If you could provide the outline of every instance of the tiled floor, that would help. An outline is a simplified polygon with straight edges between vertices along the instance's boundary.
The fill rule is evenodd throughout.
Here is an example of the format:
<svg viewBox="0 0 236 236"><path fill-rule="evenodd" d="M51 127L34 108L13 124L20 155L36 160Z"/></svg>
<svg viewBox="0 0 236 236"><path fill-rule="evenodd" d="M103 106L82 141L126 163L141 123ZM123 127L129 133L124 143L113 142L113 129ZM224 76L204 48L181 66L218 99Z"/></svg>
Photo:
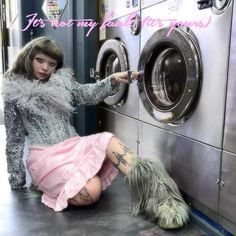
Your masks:
<svg viewBox="0 0 236 236"><path fill-rule="evenodd" d="M135 217L131 215L131 200L128 191L123 182L123 176L118 176L111 186L103 194L100 201L95 206L78 208L74 207L70 207L63 212L57 213L43 205L40 200L40 193L35 191L31 191L27 189L16 191L11 191L7 181L6 164L4 155L5 143L5 135L4 126L0 125L1 148L0 159L1 172L0 173L0 227L0 236L51 236L63 235L74 236L123 236L127 235L132 236L150 236L154 235L165 236L200 236L207 235L191 223L183 229L169 231L165 231L161 229L155 224L148 221L139 216Z"/></svg>

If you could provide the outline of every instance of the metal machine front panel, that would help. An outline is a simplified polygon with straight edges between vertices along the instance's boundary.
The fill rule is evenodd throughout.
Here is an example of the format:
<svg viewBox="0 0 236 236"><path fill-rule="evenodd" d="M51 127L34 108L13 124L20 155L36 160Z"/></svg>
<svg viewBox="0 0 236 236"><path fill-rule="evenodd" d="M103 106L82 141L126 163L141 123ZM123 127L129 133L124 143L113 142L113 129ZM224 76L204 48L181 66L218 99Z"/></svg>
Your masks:
<svg viewBox="0 0 236 236"><path fill-rule="evenodd" d="M223 131L226 93L227 75L228 66L229 46L231 28L232 6L232 1L223 14L215 14L211 8L199 10L196 2L187 0L177 1L181 4L172 9L169 4L174 1L170 0L171 1L165 1L142 10L141 11L142 20L149 16L155 19L158 18L163 19L162 24L169 24L168 20L164 21L166 19L176 19L180 21L191 21L195 20L204 22L205 25L209 22L207 28L191 27L191 29L198 41L202 60L202 67L203 73L199 98L196 105L193 110L192 115L182 125L174 126L167 125L157 121L148 113L140 98L139 107L139 119L145 122L201 142L207 144L211 145L217 148L222 148L223 140ZM161 26L151 27L146 25L142 27L141 38L141 51L148 40ZM171 39L171 32L169 36Z"/></svg>
<svg viewBox="0 0 236 236"><path fill-rule="evenodd" d="M140 8L142 9L156 4L160 3L164 1L168 1L166 0L139 0L141 1L140 4Z"/></svg>
<svg viewBox="0 0 236 236"><path fill-rule="evenodd" d="M221 182L220 181L221 188L220 193L219 210L220 214L235 224L236 224L236 189L235 185L236 181L236 155L223 151L222 163Z"/></svg>
<svg viewBox="0 0 236 236"><path fill-rule="evenodd" d="M136 120L112 111L106 109L100 108L99 111L99 129L101 132L106 131L110 132L117 136L123 142L129 147L131 148L134 153L137 153L137 149L138 131L138 121Z"/></svg>
<svg viewBox="0 0 236 236"><path fill-rule="evenodd" d="M132 34L131 29L130 27L111 27L109 28L107 27L105 32L106 40L113 39L114 39L120 42L123 46L126 52L128 68L129 70L133 70L137 71L139 55L140 38L140 34L134 35ZM128 85L128 87L127 92L124 97L118 104L112 105L108 105L104 103L103 102L102 106L120 113L137 119L138 117L138 108L139 96L137 82L134 82ZM124 22L127 18L128 17L124 17L117 19L117 21Z"/></svg>
<svg viewBox="0 0 236 236"><path fill-rule="evenodd" d="M173 177L182 190L200 202L201 202L211 209L217 212L218 206L219 186L216 181L219 179L220 171L221 155L222 151L218 149L208 145L206 145L196 141L179 136L172 137L172 147L170 148L171 156L170 168L170 172Z"/></svg>
<svg viewBox="0 0 236 236"><path fill-rule="evenodd" d="M132 13L139 10L140 8L140 0L100 0L99 2L99 6L100 18L102 19L106 19L113 20L118 18Z"/></svg>
<svg viewBox="0 0 236 236"><path fill-rule="evenodd" d="M236 235L236 225L231 222L227 219L223 217L221 217L221 225L224 226L222 227L226 229L234 235Z"/></svg>
<svg viewBox="0 0 236 236"><path fill-rule="evenodd" d="M146 124L140 121L139 126L139 136L138 155L143 158L147 157L154 158L159 158L165 166L168 172L170 171L170 166L171 154L169 151L170 145L169 140L170 142L170 132Z"/></svg>
<svg viewBox="0 0 236 236"><path fill-rule="evenodd" d="M125 27L114 27L106 28L106 40L109 39L119 39L123 42L124 46L127 50L128 61L130 69L133 70L137 70L138 63L139 57L139 52L140 34L134 35L132 34L131 27L127 26ZM127 19L127 17L123 17L118 19L115 21L125 22Z"/></svg>
<svg viewBox="0 0 236 236"><path fill-rule="evenodd" d="M140 122L139 129L139 141L140 143L138 148L140 156L149 156L159 158L162 160L170 174L176 182L181 190L191 196L211 209L217 212L218 206L219 185L215 181L219 178L221 151L215 148L175 134L171 132Z"/></svg>
<svg viewBox="0 0 236 236"><path fill-rule="evenodd" d="M224 138L224 150L230 151L231 152L236 153L236 100L236 92L235 94L236 88L236 4L234 4L234 9L232 28L231 41L230 50L229 71L228 76L228 80L227 97L225 121Z"/></svg>

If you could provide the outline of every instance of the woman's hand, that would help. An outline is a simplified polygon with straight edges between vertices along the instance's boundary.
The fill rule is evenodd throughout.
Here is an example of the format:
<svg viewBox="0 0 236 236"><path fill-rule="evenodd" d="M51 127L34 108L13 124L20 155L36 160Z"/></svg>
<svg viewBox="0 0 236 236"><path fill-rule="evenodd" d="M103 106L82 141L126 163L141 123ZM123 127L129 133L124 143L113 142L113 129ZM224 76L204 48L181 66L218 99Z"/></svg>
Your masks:
<svg viewBox="0 0 236 236"><path fill-rule="evenodd" d="M112 73L112 78L114 79L116 83L127 83L125 84L131 83L130 80L137 80L139 77L139 73L135 71L126 71L124 72L117 72L113 74Z"/></svg>

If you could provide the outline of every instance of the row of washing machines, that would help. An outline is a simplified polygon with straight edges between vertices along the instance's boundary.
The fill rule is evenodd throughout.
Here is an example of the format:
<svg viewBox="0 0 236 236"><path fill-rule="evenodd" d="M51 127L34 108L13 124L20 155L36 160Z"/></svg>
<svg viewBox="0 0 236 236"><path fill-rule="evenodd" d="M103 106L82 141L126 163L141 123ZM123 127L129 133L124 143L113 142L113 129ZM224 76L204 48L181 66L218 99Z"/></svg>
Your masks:
<svg viewBox="0 0 236 236"><path fill-rule="evenodd" d="M101 131L106 130L114 133L126 143L141 156L148 156L162 159L167 169L187 198L190 203L231 232L236 233L236 188L234 182L236 178L236 95L235 91L236 86L236 7L233 0L191 0L102 0L99 4L101 14L100 20L108 26L100 30L101 47L97 57L96 69L99 79L103 79L109 74L120 71L133 70L142 72L140 80L127 85L121 85L118 93L107 98L100 107L99 123Z"/></svg>

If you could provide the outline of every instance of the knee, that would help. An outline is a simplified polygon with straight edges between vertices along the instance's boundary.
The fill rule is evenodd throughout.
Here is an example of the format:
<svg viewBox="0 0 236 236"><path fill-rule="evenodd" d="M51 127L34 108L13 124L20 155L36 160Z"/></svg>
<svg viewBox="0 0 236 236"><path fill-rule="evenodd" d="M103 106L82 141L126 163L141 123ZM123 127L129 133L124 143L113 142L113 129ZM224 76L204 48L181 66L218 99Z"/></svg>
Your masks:
<svg viewBox="0 0 236 236"><path fill-rule="evenodd" d="M91 205L98 201L101 195L102 189L102 185L101 181L99 177L96 176L94 177L88 181L84 188L82 188L80 192L74 197L69 201L70 204L80 206L87 205Z"/></svg>
<svg viewBox="0 0 236 236"><path fill-rule="evenodd" d="M90 203L92 204L98 201L101 195L102 190L102 186L101 179L99 177L95 176L95 177L89 180L86 186L88 192L90 196L92 202Z"/></svg>

